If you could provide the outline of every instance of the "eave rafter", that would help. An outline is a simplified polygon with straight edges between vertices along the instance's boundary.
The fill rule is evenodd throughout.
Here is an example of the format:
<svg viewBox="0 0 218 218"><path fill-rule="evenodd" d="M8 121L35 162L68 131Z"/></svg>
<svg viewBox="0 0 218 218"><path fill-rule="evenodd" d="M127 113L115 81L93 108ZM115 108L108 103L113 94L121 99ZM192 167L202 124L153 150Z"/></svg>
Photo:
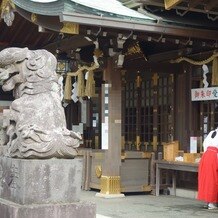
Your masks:
<svg viewBox="0 0 218 218"><path fill-rule="evenodd" d="M60 20L61 22L65 22L80 23L81 25L90 26L96 26L107 27L126 30L131 30L135 32L143 32L161 34L169 35L173 36L177 36L193 38L212 40L217 40L218 36L218 31L213 30L209 30L194 28L185 27L173 26L174 25L157 24L153 23L153 24L135 23L131 21L125 20L114 19L103 17L99 18L98 16L65 12L60 15Z"/></svg>
<svg viewBox="0 0 218 218"><path fill-rule="evenodd" d="M218 4L216 0L210 0L205 6L204 8L206 12L208 12L212 10L214 8L216 8L214 7L218 5Z"/></svg>
<svg viewBox="0 0 218 218"><path fill-rule="evenodd" d="M179 10L187 12L189 11L194 12L202 13L211 15L216 16L218 16L218 1L216 0L172 0L134 0L137 2L142 4L147 7L149 6L153 6L161 8L165 8L165 10L176 9L174 10Z"/></svg>
<svg viewBox="0 0 218 218"><path fill-rule="evenodd" d="M199 6L199 2L200 3L204 0L191 0L190 2L189 0L188 7L190 9L194 9L198 4Z"/></svg>

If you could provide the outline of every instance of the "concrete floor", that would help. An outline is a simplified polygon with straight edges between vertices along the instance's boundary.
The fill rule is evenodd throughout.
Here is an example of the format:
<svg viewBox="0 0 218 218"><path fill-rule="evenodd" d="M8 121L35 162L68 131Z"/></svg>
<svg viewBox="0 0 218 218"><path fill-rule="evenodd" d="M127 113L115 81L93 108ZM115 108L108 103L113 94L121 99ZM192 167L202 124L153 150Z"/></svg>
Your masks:
<svg viewBox="0 0 218 218"><path fill-rule="evenodd" d="M118 198L110 199L100 198L95 196L96 191L82 191L81 196L81 200L86 201L90 201L96 203L97 207L97 214L96 218L104 218L108 217L113 218L175 218L192 218L196 217L209 218L218 217L218 210L209 210L203 208L203 202L198 201L194 199L187 198L181 197L176 197L169 195L161 195L157 197L149 194L128 194L123 198Z"/></svg>

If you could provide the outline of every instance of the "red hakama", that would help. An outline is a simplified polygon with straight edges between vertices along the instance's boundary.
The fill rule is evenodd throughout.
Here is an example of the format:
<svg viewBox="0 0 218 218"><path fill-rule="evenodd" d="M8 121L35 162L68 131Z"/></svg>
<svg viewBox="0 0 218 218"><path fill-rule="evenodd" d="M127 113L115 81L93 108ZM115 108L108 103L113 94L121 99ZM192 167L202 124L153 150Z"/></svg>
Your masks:
<svg viewBox="0 0 218 218"><path fill-rule="evenodd" d="M218 203L218 148L209 146L206 151L203 155L200 161L198 172L198 197L196 197L200 200L204 200L206 202L214 203Z"/></svg>

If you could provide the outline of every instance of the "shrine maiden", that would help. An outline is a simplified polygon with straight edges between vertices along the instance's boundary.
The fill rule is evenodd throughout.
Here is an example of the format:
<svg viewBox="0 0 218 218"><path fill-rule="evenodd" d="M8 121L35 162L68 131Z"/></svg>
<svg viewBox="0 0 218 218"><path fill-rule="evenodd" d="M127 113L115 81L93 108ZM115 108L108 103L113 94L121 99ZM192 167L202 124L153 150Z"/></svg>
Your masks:
<svg viewBox="0 0 218 218"><path fill-rule="evenodd" d="M203 143L204 153L201 159L199 164L198 175L198 194L197 198L206 202L208 210L209 209L217 209L218 197L218 129L217 129L210 132L205 139Z"/></svg>

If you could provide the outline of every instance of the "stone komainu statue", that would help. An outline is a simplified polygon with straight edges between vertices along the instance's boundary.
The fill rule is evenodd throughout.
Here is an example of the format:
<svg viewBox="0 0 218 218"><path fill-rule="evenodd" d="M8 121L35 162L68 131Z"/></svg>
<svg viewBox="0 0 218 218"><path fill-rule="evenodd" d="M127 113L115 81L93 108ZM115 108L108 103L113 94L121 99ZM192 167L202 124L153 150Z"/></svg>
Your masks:
<svg viewBox="0 0 218 218"><path fill-rule="evenodd" d="M11 105L10 110L7 116L8 120L6 127L7 140L6 143L5 155L10 157L27 158L48 158L57 157L70 158L77 155L77 151L76 148L80 145L81 135L66 129L66 124L64 110L61 104L61 89L58 83L58 77L55 71L57 62L55 57L49 52L45 50L38 50L32 51L27 48L7 48L0 52L0 79L3 91L8 91L13 90L15 98Z"/></svg>

